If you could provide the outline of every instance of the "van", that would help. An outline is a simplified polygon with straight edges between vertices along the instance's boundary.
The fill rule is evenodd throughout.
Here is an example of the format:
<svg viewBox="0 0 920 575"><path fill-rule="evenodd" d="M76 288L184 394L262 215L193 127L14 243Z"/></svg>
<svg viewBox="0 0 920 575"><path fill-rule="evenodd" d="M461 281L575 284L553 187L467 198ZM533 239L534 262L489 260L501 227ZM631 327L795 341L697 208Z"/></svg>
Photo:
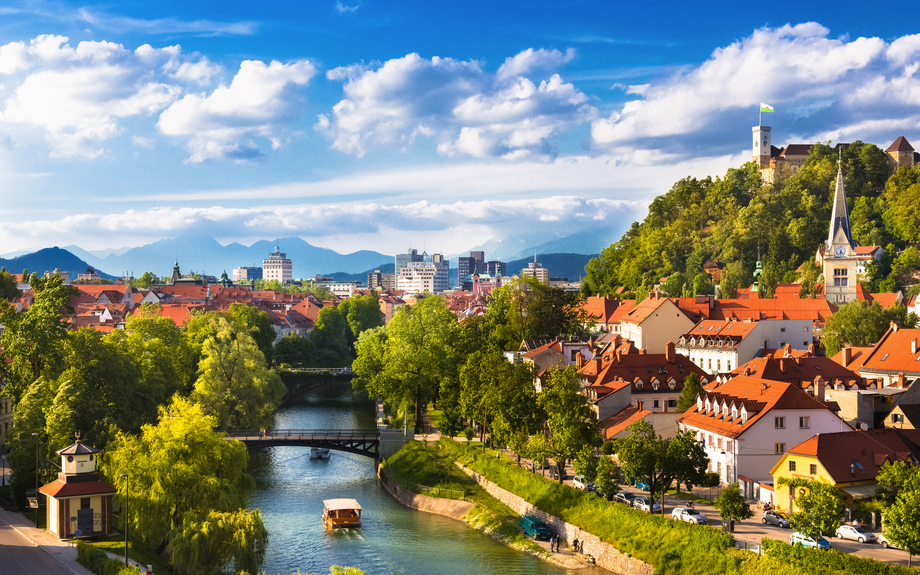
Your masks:
<svg viewBox="0 0 920 575"><path fill-rule="evenodd" d="M548 540L551 536L551 532L544 522L533 516L523 516L519 521L519 525L523 530L525 536L530 536L536 540L541 539Z"/></svg>

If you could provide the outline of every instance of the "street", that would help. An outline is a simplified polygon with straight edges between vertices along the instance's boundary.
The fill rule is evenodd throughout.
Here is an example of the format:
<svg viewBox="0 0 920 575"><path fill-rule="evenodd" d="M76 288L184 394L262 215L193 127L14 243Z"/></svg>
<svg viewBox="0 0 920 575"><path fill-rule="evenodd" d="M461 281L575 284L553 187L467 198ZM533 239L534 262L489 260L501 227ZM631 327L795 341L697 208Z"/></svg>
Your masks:
<svg viewBox="0 0 920 575"><path fill-rule="evenodd" d="M0 575L73 575L77 572L61 563L13 529L7 523L0 521Z"/></svg>

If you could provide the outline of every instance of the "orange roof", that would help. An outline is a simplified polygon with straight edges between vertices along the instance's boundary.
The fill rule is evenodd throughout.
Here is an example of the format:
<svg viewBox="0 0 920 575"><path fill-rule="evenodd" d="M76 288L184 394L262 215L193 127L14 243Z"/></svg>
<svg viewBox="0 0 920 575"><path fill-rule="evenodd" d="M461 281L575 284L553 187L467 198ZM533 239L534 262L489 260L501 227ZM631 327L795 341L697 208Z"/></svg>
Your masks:
<svg viewBox="0 0 920 575"><path fill-rule="evenodd" d="M890 462L907 461L916 466L920 461L920 430L875 429L864 431L852 431L818 434L789 449L787 453L817 457L836 483L871 480L875 479L882 466Z"/></svg>
<svg viewBox="0 0 920 575"><path fill-rule="evenodd" d="M55 498L62 498L115 493L118 491L114 487L103 481L98 480L92 481L66 482L58 479L39 488L39 492L48 496Z"/></svg>
<svg viewBox="0 0 920 575"><path fill-rule="evenodd" d="M123 284L76 284L72 286L76 288L82 293L98 296L105 291L113 291L123 295L124 293L130 286Z"/></svg>
<svg viewBox="0 0 920 575"><path fill-rule="evenodd" d="M863 383L864 379L858 374L844 367L830 358L813 356L806 356L783 358L779 358L772 356L765 357L761 356L753 359L735 369L731 373L737 376L748 375L774 381L781 381L801 385L811 385L818 376L830 382L840 380L851 385L855 383Z"/></svg>
<svg viewBox="0 0 920 575"><path fill-rule="evenodd" d="M872 297L870 301L874 301L879 303L883 308L888 308L893 306L898 303L898 299L901 294L896 292L897 293L876 293L868 294Z"/></svg>
<svg viewBox="0 0 920 575"><path fill-rule="evenodd" d="M758 377L739 376L719 385L715 384L707 386L700 398L704 405L702 413L698 407L699 403L678 418L678 422L697 428L733 438L739 437L760 419L773 409L795 410L828 410L827 406L803 391L797 386L786 382L774 381ZM706 412L705 403L707 399L720 406L727 404L729 413L724 413L720 410L717 416L714 411ZM733 420L731 409L734 404L740 414ZM746 419L740 415L742 409L747 412Z"/></svg>
<svg viewBox="0 0 920 575"><path fill-rule="evenodd" d="M920 374L920 329L902 329L891 327L871 351L860 369L863 372L891 373Z"/></svg>
<svg viewBox="0 0 920 575"><path fill-rule="evenodd" d="M620 321L637 325L642 323L664 304L670 301L668 297L661 297L658 292L654 292L643 300L631 310L621 317Z"/></svg>
<svg viewBox="0 0 920 575"><path fill-rule="evenodd" d="M834 356L830 359L835 362L843 366L852 371L857 372L862 367L863 363L871 352L874 346L867 346L861 347L853 346L849 348L850 352L850 360L845 364L843 360L846 348L841 350Z"/></svg>
<svg viewBox="0 0 920 575"><path fill-rule="evenodd" d="M655 378L664 385L672 378L675 380L675 391L682 390L684 381L689 374L696 373L702 381L708 379L708 374L685 356L675 354L672 361L668 361L667 354L653 354L635 353L635 348L630 345L621 345L614 351L608 351L600 358L587 362L580 372L587 380L592 382L600 398L626 385L634 383L641 379L645 384L642 389L652 391L651 383Z"/></svg>
<svg viewBox="0 0 920 575"><path fill-rule="evenodd" d="M634 405L630 405L611 417L599 423L599 429L604 440L608 439L625 430L631 425L643 419L652 413L647 410L640 410Z"/></svg>
<svg viewBox="0 0 920 575"><path fill-rule="evenodd" d="M587 297L582 305L582 309L584 309L590 317L601 323L609 323L616 320L613 319L619 308L625 303L614 297L597 295ZM632 309L635 305L635 301L631 300L632 304L629 308ZM629 312L621 312L622 315Z"/></svg>

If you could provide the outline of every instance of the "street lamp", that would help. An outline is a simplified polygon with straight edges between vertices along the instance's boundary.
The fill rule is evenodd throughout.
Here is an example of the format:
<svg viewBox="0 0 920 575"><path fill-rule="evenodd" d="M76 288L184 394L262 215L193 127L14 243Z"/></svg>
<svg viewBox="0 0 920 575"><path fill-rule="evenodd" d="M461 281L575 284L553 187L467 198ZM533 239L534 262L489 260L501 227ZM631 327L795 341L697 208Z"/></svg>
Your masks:
<svg viewBox="0 0 920 575"><path fill-rule="evenodd" d="M39 433L32 433L32 437L36 437L36 445L35 443L36 455L35 488L36 514L36 529L39 525L39 516L38 493L38 447L39 441L38 439Z"/></svg>
<svg viewBox="0 0 920 575"><path fill-rule="evenodd" d="M120 476L126 479L126 496L124 516L125 542L125 566L128 567L128 513L129 491L129 475L126 473L124 473Z"/></svg>

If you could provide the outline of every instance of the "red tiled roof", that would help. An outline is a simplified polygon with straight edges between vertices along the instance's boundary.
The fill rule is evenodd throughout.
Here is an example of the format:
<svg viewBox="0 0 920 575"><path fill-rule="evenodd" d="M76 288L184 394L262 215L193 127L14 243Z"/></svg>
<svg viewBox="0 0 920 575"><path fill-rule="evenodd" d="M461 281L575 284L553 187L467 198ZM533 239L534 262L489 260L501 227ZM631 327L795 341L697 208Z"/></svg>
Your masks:
<svg viewBox="0 0 920 575"><path fill-rule="evenodd" d="M811 385L818 376L829 381L840 380L844 382L862 382L863 378L858 374L844 367L830 358L813 356L807 356L784 358L771 357L757 357L738 367L731 372L735 376L743 376L746 371L751 376L775 381L780 381L800 385Z"/></svg>
<svg viewBox="0 0 920 575"><path fill-rule="evenodd" d="M899 136L886 150L886 152L891 152L895 151L902 152L913 152L914 148L912 147L904 136Z"/></svg>
<svg viewBox="0 0 920 575"><path fill-rule="evenodd" d="M640 410L634 405L630 405L611 417L599 423L599 429L603 439L609 439L619 433L626 429L631 425L651 414L648 410Z"/></svg>
<svg viewBox="0 0 920 575"><path fill-rule="evenodd" d="M898 329L890 328L871 351L860 369L861 371L882 372L896 372L915 373L920 372L920 329ZM917 351L912 353L912 346L916 340Z"/></svg>
<svg viewBox="0 0 920 575"><path fill-rule="evenodd" d="M869 295L873 298L869 301L874 301L879 303L883 308L888 308L893 306L897 304L900 293L874 293Z"/></svg>
<svg viewBox="0 0 920 575"><path fill-rule="evenodd" d="M39 488L39 492L54 498L61 498L116 493L117 489L102 480L77 482L65 482L59 479Z"/></svg>
<svg viewBox="0 0 920 575"><path fill-rule="evenodd" d="M844 351L843 349L830 359L835 362L841 365L852 371L857 372L862 367L863 363L871 352L874 346L867 346L861 347L853 346L849 348L850 350L850 360L845 366L843 362Z"/></svg>
<svg viewBox="0 0 920 575"><path fill-rule="evenodd" d="M790 454L813 456L817 458L832 477L835 483L870 480L875 478L883 465L888 462L909 461L916 466L920 452L920 430L874 429L865 431L852 431L833 433L823 433L814 436L788 450Z"/></svg>

